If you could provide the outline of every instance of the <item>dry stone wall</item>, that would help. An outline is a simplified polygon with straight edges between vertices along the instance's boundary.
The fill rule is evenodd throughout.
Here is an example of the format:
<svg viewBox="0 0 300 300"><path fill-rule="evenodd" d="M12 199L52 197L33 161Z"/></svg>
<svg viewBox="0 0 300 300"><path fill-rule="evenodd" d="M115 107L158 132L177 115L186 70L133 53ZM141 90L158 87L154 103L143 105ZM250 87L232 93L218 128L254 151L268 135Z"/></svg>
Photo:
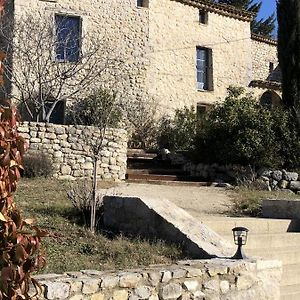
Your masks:
<svg viewBox="0 0 300 300"><path fill-rule="evenodd" d="M89 177L92 175L93 163L89 145L90 140L96 141L100 134L99 129L91 126L71 125L59 125L29 122L25 122L18 125L18 130L21 134L29 143L29 152L38 151L37 154L43 152L49 156L53 162L54 170L54 176L63 179L73 179L83 177ZM98 167L98 176L103 179L116 181L125 179L127 164L127 131L120 129L108 129L103 144L103 149L101 152L101 158Z"/></svg>
<svg viewBox="0 0 300 300"><path fill-rule="evenodd" d="M226 299L239 300L244 299L267 300L280 300L280 295L281 263L277 261L249 260L236 261L221 259L207 260L182 261L170 266L156 266L135 270L103 272L90 270L78 272L72 272L59 275L52 274L37 276L44 290L40 299L52 300L57 299L84 300L104 300L108 299L119 300L130 300L147 299L151 300L188 299Z"/></svg>

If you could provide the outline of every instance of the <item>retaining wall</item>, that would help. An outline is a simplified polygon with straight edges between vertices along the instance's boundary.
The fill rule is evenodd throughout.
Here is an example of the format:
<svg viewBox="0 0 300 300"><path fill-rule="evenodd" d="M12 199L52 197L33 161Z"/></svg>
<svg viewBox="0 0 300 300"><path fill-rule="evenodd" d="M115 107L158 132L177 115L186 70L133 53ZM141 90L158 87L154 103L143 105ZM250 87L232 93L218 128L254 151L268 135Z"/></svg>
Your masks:
<svg viewBox="0 0 300 300"><path fill-rule="evenodd" d="M100 300L112 299L117 300L129 300L147 299L151 300L186 299L231 299L280 300L280 294L279 284L281 277L281 263L277 261L249 260L236 261L230 260L213 259L209 260L182 261L170 266L155 266L143 269L114 272L87 271L66 273L62 275L51 274L37 277L44 288L40 299L66 299L79 300L83 299Z"/></svg>
<svg viewBox="0 0 300 300"><path fill-rule="evenodd" d="M91 126L71 125L60 125L29 122L24 122L18 125L18 130L23 137L29 142L29 153L37 150L37 153L44 152L52 159L54 168L54 176L63 179L73 179L83 177L89 177L92 175L93 161L90 149L89 143L98 139L100 135L99 129ZM101 157L98 167L98 175L101 179L118 181L125 179L127 164L127 131L120 129L108 129L106 133L101 153Z"/></svg>

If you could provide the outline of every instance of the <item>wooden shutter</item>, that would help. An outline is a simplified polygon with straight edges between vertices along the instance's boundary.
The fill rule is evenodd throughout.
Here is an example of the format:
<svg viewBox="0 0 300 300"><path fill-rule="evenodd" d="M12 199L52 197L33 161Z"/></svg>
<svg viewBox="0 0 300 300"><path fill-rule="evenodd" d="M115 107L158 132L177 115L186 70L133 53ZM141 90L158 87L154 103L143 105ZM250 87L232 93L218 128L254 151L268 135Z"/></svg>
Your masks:
<svg viewBox="0 0 300 300"><path fill-rule="evenodd" d="M212 91L214 89L213 82L213 54L212 49L207 49L207 76L208 84L207 82L208 88L208 90Z"/></svg>

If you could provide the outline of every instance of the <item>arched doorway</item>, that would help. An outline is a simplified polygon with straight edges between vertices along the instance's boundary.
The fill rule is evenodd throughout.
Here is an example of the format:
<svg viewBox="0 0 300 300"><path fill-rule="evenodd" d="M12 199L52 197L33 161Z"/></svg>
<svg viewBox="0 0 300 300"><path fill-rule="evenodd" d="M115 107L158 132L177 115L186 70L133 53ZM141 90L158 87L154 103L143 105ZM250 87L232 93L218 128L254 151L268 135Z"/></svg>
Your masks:
<svg viewBox="0 0 300 300"><path fill-rule="evenodd" d="M261 97L260 100L260 104L265 107L270 109L283 106L282 105L282 100L280 96L275 92L270 90L264 92Z"/></svg>

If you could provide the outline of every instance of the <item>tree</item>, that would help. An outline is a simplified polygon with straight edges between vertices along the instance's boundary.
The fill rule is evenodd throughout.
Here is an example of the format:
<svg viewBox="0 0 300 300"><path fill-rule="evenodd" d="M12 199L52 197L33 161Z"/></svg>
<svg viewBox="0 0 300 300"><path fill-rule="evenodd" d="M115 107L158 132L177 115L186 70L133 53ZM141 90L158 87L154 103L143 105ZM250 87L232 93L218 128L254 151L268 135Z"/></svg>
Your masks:
<svg viewBox="0 0 300 300"><path fill-rule="evenodd" d="M12 61L7 61L5 71L12 84L12 90L7 90L6 94L10 95L21 104L31 120L49 122L52 114L59 102L64 103L85 96L98 86L104 85L109 81L113 86L113 80L119 76L111 76L114 71L122 72L122 63L119 52L116 47L111 46L105 36L93 36L92 32L81 37L79 22L79 18L56 16L54 24L52 19L41 15L31 15L19 16L15 23L8 11L6 19L1 25L1 33L6 41L7 52ZM12 38L8 32L13 32Z"/></svg>
<svg viewBox="0 0 300 300"><path fill-rule="evenodd" d="M258 14L260 10L262 5L262 1L246 0L219 0L218 2L222 4L225 4L234 6L240 9L246 10L254 14L255 18L254 19L251 23L251 31L254 33L265 36L270 37L272 37L275 29L275 21L276 23L275 13L271 14L268 18L264 19L258 19Z"/></svg>
<svg viewBox="0 0 300 300"><path fill-rule="evenodd" d="M300 130L300 4L298 0L280 0L277 5L277 13L279 26L278 31L278 55L279 63L282 74L282 99L286 106L292 110L297 121Z"/></svg>
<svg viewBox="0 0 300 300"><path fill-rule="evenodd" d="M104 89L98 89L86 98L81 101L77 102L70 108L72 121L76 124L85 125L93 125L97 130L92 136L87 134L86 138L87 144L90 148L90 152L93 160L92 190L92 192L90 227L91 232L94 233L96 228L96 212L98 200L97 188L98 176L98 163L101 159L101 151L103 150L105 135L109 126L114 125L116 126L118 122L121 118L121 114L116 105L117 103L117 98L116 94ZM85 110L80 109L84 106Z"/></svg>

